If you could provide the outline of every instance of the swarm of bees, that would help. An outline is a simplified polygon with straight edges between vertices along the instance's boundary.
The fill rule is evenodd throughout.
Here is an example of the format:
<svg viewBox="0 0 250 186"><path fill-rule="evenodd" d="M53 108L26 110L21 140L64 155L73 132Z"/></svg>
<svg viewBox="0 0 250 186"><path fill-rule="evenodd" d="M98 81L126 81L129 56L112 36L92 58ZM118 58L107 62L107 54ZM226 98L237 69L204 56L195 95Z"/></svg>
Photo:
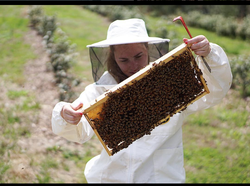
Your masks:
<svg viewBox="0 0 250 186"><path fill-rule="evenodd" d="M92 126L99 134L103 142L108 148L112 155L125 148L126 148L136 140L145 135L149 135L155 127L167 122L176 113L185 110L189 104L190 104L205 92L204 84L204 78L202 82L202 74L189 50L186 50L178 56L171 56L174 58L166 63L162 62L156 63L151 67L141 79L132 81L132 84L123 86L119 88L119 91L110 92L106 93L107 98L101 111L98 113L99 117L92 119L91 118Z"/></svg>

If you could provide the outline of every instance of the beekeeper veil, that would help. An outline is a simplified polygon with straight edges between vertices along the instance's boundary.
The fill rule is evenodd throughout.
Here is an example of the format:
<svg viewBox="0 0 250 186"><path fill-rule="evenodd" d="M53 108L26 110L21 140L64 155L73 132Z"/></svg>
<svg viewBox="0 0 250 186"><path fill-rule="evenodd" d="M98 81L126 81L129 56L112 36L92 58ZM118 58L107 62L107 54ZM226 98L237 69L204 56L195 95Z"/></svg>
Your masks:
<svg viewBox="0 0 250 186"><path fill-rule="evenodd" d="M156 37L149 37L146 28L145 23L142 19L132 18L134 19L121 20L117 20L111 23L108 29L107 35L107 39L87 46L89 49L90 59L92 67L92 74L95 82L99 80L102 75L107 69L106 61L108 57L109 53L109 46L112 45L126 44L135 43L148 43L149 49L150 62L152 62L164 55L169 51L169 39L164 39Z"/></svg>

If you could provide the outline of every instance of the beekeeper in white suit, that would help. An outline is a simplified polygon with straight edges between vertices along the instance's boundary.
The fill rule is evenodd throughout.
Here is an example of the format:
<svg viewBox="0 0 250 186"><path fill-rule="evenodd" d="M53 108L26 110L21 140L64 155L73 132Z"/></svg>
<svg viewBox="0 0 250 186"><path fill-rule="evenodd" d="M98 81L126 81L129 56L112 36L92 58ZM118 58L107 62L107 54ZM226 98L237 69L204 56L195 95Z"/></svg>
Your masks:
<svg viewBox="0 0 250 186"><path fill-rule="evenodd" d="M203 76L207 82L210 93L190 105L182 112L174 115L167 124L160 125L153 129L150 135L146 135L135 141L127 148L121 150L112 156L108 155L104 148L99 156L98 155L91 159L87 164L84 172L88 183L176 183L185 182L185 174L183 156L182 125L185 118L189 115L197 111L211 107L221 102L221 101L228 91L232 82L232 76L230 67L227 56L221 47L213 43L210 43L205 36L200 35L189 39L182 39L187 44L191 44L192 51L197 55L196 60L203 73ZM73 103L61 102L57 103L54 108L52 114L52 128L54 133L73 142L83 143L91 139L94 133L90 125L82 114L78 109L85 104L94 100L100 95L147 65L150 60L156 59L168 52L168 47L169 39L165 39L154 37L149 37L143 20L134 18L126 20L118 20L111 23L108 29L107 35L107 39L89 46L93 72L95 83L88 85L78 98ZM210 73L200 56L204 56L211 69ZM107 71L103 73L103 64L107 61Z"/></svg>

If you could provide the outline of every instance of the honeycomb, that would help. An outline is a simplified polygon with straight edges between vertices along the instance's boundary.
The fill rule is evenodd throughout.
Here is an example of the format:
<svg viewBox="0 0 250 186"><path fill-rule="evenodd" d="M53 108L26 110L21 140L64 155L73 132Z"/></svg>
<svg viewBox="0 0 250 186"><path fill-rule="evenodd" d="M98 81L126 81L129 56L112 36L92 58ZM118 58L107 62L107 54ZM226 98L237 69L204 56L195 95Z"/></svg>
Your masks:
<svg viewBox="0 0 250 186"><path fill-rule="evenodd" d="M187 45L183 44L138 72L105 93L92 103L85 108L83 112L99 139L109 155L113 155L123 149L126 148L136 140L145 135L150 135L152 130L163 123L167 123L174 114L184 111L188 106L209 92L205 80L201 71L197 65L190 49Z"/></svg>

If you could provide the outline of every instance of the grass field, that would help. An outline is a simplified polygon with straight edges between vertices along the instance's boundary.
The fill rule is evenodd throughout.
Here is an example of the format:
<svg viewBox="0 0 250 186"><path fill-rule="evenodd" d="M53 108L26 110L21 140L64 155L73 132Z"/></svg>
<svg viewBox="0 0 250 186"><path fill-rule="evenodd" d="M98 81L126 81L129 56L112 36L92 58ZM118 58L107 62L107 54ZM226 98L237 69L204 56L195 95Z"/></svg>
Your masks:
<svg viewBox="0 0 250 186"><path fill-rule="evenodd" d="M73 148L69 149L58 148L55 144L51 144L43 154L36 154L37 158L34 156L29 164L32 168L39 167L39 171L36 171L34 177L28 177L18 175L13 166L11 158L25 153L20 148L17 142L18 138L28 138L32 135L30 125L37 122L37 114L41 108L31 90L23 90L22 85L27 81L24 76L24 65L30 60L34 59L38 56L24 40L24 36L30 28L28 27L29 23L27 16L27 12L28 6L6 5L0 7L0 45L1 51L0 55L1 59L0 64L0 79L1 87L5 88L0 94L0 164L0 183L22 183L26 182L37 183L67 183L67 180L61 178L57 179L54 173L62 169L74 178L75 183L86 182L83 173L85 163L100 150L95 150L95 145L91 144L91 140L86 144L91 150L83 152L77 150ZM183 128L184 157L187 183L250 183L250 99L241 99L238 92L234 90L230 90L222 103L210 109L204 110L190 116L185 122ZM60 28L68 35L71 42L77 44L77 51L79 54L77 62L70 72L74 74L87 84L93 82L91 72L91 68L88 56L88 52L86 45L102 40L106 38L106 33L109 23L108 19L83 8L79 6L47 5L43 7L47 15L56 15ZM223 47L229 56L246 53L250 49L250 44L246 42L234 39L218 36L214 33L195 28L189 28L193 36L201 34L205 35L210 41L218 44ZM166 26L177 38L181 45L182 38L188 36L183 26L170 24ZM145 17L151 27L157 24L157 18ZM76 175L70 172L77 169L80 173ZM48 136L52 139L56 136Z"/></svg>

